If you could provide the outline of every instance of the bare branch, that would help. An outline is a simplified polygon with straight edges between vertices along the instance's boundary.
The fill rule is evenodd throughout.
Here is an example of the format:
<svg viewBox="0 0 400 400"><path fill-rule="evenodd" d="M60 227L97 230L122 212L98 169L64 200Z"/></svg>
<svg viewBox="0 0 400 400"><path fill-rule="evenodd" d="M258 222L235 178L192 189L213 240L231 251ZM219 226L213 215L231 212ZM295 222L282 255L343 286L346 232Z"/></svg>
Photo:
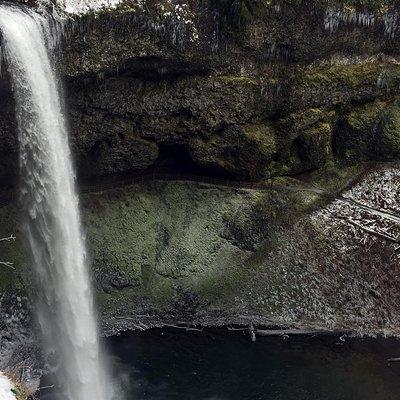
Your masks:
<svg viewBox="0 0 400 400"><path fill-rule="evenodd" d="M11 235L11 236L3 238L0 238L0 242L6 241L9 242L17 240L15 239L17 238L13 235Z"/></svg>
<svg viewBox="0 0 400 400"><path fill-rule="evenodd" d="M0 265L2 265L10 268L14 270L15 270L15 266L14 268L13 263L9 262L6 262L0 261Z"/></svg>
<svg viewBox="0 0 400 400"><path fill-rule="evenodd" d="M12 233L9 237L1 238L0 237L0 242L8 242L15 241L16 239L16 238ZM13 263L4 261L0 261L0 265L5 266L14 270L15 270L15 266L14 268Z"/></svg>

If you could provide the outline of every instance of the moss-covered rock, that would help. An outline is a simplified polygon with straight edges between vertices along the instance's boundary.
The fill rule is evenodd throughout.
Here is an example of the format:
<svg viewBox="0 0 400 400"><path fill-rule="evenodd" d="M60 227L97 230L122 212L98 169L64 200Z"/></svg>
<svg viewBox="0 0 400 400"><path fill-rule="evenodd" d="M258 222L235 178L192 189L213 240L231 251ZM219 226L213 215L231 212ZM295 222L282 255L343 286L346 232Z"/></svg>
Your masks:
<svg viewBox="0 0 400 400"><path fill-rule="evenodd" d="M386 102L377 99L377 101L366 104L351 111L346 117L345 121L340 127L336 135L335 142L335 151L338 156L347 163L355 164L356 162L367 160L371 155L376 154L376 149L372 139L376 132L382 110L387 106Z"/></svg>
<svg viewBox="0 0 400 400"><path fill-rule="evenodd" d="M288 100L288 108L295 109L306 107L329 107L348 106L355 103L361 103L379 97L387 97L391 92L395 94L400 82L400 66L395 62L383 62L379 60L369 60L359 61L355 63L349 63L344 59L336 62L330 65L314 66L310 66L303 70L299 69L295 73L291 78L290 91L291 96Z"/></svg>
<svg viewBox="0 0 400 400"><path fill-rule="evenodd" d="M387 161L398 159L399 155L399 129L397 120L398 112L397 100L388 102L388 101L377 100L374 102L368 103L351 111L346 117L345 121L341 125L335 137L335 152L341 159L353 164L368 159Z"/></svg>
<svg viewBox="0 0 400 400"><path fill-rule="evenodd" d="M209 167L228 173L237 178L247 180L255 180L267 177L270 164L277 151L277 140L273 127L263 124L258 125L228 126L219 134L215 134L207 139L196 139L190 142L190 153L193 159L200 164Z"/></svg>
<svg viewBox="0 0 400 400"><path fill-rule="evenodd" d="M365 332L381 332L388 328L392 332L398 318L397 311L396 239L399 227L391 213L397 208L396 192L398 175L395 168L377 171L346 195L354 197L355 203L345 203L342 198L327 207L330 196L348 187L352 179L358 181L360 170L351 167L339 174L337 166L330 165L325 174L318 172L311 174L307 184L295 179L281 178L250 190L192 182L150 182L84 195L81 202L83 217L97 298L105 331L111 333L119 329L155 326L180 322L217 325L231 323L285 324L291 326L308 326L320 329L361 329ZM0 279L10 288L16 288L21 275L26 283L32 281L20 243L10 243L3 257L14 259L16 269L10 279L1 271ZM17 216L4 206L0 211L1 235L6 236L16 224ZM371 221L384 232L383 237L378 228L374 237ZM356 204L362 198L372 211ZM371 242L367 251L365 246L366 234ZM391 312L391 318L386 320L381 316ZM376 283L371 295L371 281Z"/></svg>
<svg viewBox="0 0 400 400"><path fill-rule="evenodd" d="M336 112L312 108L304 111L291 114L286 118L280 121L280 130L281 146L285 148L290 155L283 158L283 170L287 173L291 171L298 172L322 167L329 159L332 155L332 143L333 131L336 120ZM285 162L285 158L289 160L289 163Z"/></svg>
<svg viewBox="0 0 400 400"><path fill-rule="evenodd" d="M174 296L182 288L198 295L206 303L220 299L222 295L231 296L230 290L223 285L234 285L238 283L239 266L269 234L272 228L282 217L295 219L298 211L295 207L293 213L283 212L289 205L284 196L273 191L239 190L192 183L159 183L139 185L103 194L85 196L83 203L84 217L96 284L102 299L116 293L114 307L126 307L122 300L126 295L125 302L132 302L134 297L148 300L155 307L166 308ZM106 306L106 312L116 312ZM120 296L122 301L116 301Z"/></svg>
<svg viewBox="0 0 400 400"><path fill-rule="evenodd" d="M75 119L75 113L72 111L73 134L71 138L72 146L74 151L78 169L85 178L96 176L110 175L121 173L132 170L144 169L153 164L157 158L159 153L159 149L157 143L140 138L134 131L134 122L128 118L116 116L111 116L106 113L97 110L81 115L79 119Z"/></svg>
<svg viewBox="0 0 400 400"><path fill-rule="evenodd" d="M199 166L211 166L209 173L223 172L239 178L254 179L276 175L297 173L320 167L331 157L330 141L334 142L333 156L343 161L376 158L370 151L361 149L364 143L353 143L353 128L346 123L347 115L362 105L379 101L393 103L400 81L399 57L400 42L396 39L395 6L379 1L350 1L334 3L326 0L296 1L195 0L190 2L177 1L176 7L161 1L140 2L128 0L111 10L104 9L82 16L75 16L67 30L60 67L64 74L73 148L79 175L88 178L146 169L157 164L159 149L165 146L181 146ZM15 180L17 165L17 146L12 96L8 78L6 74L0 80L3 96L0 102L0 182L6 184ZM276 147L271 157L264 142L250 138L242 130L247 125L266 125L274 128ZM336 125L332 118L318 116L334 110L340 124ZM256 162L249 160L249 149L255 153Z"/></svg>
<svg viewBox="0 0 400 400"><path fill-rule="evenodd" d="M332 138L333 128L331 124L327 122L321 122L316 125L304 131L299 137L298 143L299 155L304 169L316 169L324 166L332 155Z"/></svg>
<svg viewBox="0 0 400 400"><path fill-rule="evenodd" d="M395 104L384 109L381 114L379 123L376 129L373 133L371 144L373 146L373 155L380 159L389 160L398 159L400 156L400 106L397 101Z"/></svg>
<svg viewBox="0 0 400 400"><path fill-rule="evenodd" d="M378 121L380 112L386 107L386 103L378 99L376 102L366 104L351 111L347 118L347 121L350 127L361 135L370 129Z"/></svg>

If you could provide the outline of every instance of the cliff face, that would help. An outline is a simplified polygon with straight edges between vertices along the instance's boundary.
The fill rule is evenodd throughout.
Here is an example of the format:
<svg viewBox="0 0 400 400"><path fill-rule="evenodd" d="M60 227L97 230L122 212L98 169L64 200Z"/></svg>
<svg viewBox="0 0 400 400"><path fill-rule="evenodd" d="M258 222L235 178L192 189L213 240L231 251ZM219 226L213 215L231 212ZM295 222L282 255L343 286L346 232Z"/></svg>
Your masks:
<svg viewBox="0 0 400 400"><path fill-rule="evenodd" d="M400 83L398 16L384 1L370 2L367 9L356 2L335 7L331 2L232 2L204 0L184 3L168 1L126 2L116 9L76 18L68 23L61 60L72 146L82 187L82 205L95 281L107 333L126 327L141 327L178 322L207 324L246 323L275 324L398 333L398 301L399 181L397 161L400 154L400 105L397 94ZM16 182L17 146L11 90L6 75L0 82L2 93L0 100L0 180L4 185ZM4 254L23 271L2 271L3 288L15 287L24 290L29 263L19 245L6 245ZM7 234L16 224L17 204L1 208L1 233ZM130 185L127 178L146 172L144 181ZM91 185L87 182L112 176L114 183Z"/></svg>
<svg viewBox="0 0 400 400"><path fill-rule="evenodd" d="M200 167L238 179L255 180L273 176L289 175L322 167L329 159L352 163L367 160L392 160L398 157L399 136L393 124L397 114L397 91L400 81L400 68L396 58L400 49L395 34L396 23L388 32L391 11L377 10L374 24L367 27L362 12L350 8L338 15L324 4L310 2L283 6L259 5L259 9L250 7L248 2L233 11L222 2L199 1L183 6L153 2L144 8L131 4L111 15L105 14L92 21L78 22L88 27L86 32L73 34L67 45L65 60L65 72L70 78L67 90L78 165L95 175L119 172L130 169L142 169L154 164L166 145L180 146L178 150ZM351 17L357 22L348 22Z"/></svg>
<svg viewBox="0 0 400 400"><path fill-rule="evenodd" d="M149 1L143 6L133 1L124 3L116 10L76 18L67 23L65 44L60 66L64 72L67 104L78 171L81 176L92 177L144 169L155 164L166 146L175 146L181 155L203 168L239 179L254 180L272 176L289 175L322 167L329 159L353 163L366 160L393 160L399 156L396 124L398 111L397 92L400 83L399 50L396 13L382 2L371 3L370 10L348 5L341 9L320 1L269 5L263 2L236 1L230 8L222 1L203 1L182 4L165 1ZM1 181L11 181L16 150L12 97L3 78L0 123L4 138L1 145L2 165Z"/></svg>

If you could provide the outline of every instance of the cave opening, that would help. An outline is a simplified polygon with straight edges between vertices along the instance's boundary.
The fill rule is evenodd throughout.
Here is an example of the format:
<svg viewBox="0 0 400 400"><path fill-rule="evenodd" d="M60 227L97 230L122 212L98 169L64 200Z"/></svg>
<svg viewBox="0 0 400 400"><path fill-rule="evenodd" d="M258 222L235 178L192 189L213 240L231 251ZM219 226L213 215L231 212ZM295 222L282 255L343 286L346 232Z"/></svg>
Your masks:
<svg viewBox="0 0 400 400"><path fill-rule="evenodd" d="M230 180L235 178L231 174L215 166L207 165L203 165L193 160L186 146L182 144L163 143L159 145L159 155L150 169L151 169L158 173L164 173L178 176L185 177L196 177L199 179L223 179Z"/></svg>

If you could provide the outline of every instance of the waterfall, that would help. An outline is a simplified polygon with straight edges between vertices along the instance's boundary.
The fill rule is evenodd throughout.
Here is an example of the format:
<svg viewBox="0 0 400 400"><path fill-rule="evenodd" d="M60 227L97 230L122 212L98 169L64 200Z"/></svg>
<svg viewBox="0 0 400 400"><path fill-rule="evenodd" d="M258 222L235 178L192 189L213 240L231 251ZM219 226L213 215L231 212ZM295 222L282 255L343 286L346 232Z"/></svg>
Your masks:
<svg viewBox="0 0 400 400"><path fill-rule="evenodd" d="M85 246L82 231L66 126L62 113L57 81L49 52L54 39L51 28L53 24L47 18L30 10L0 4L0 29L2 36L2 46L12 84L16 106L16 117L19 131L22 204L26 212L25 225L34 268L32 275L37 282L38 317L47 349L54 350L59 357L58 377L64 388L68 400L104 400L110 397L105 395L105 374L100 357L97 327L94 311L91 289L85 257Z"/></svg>

